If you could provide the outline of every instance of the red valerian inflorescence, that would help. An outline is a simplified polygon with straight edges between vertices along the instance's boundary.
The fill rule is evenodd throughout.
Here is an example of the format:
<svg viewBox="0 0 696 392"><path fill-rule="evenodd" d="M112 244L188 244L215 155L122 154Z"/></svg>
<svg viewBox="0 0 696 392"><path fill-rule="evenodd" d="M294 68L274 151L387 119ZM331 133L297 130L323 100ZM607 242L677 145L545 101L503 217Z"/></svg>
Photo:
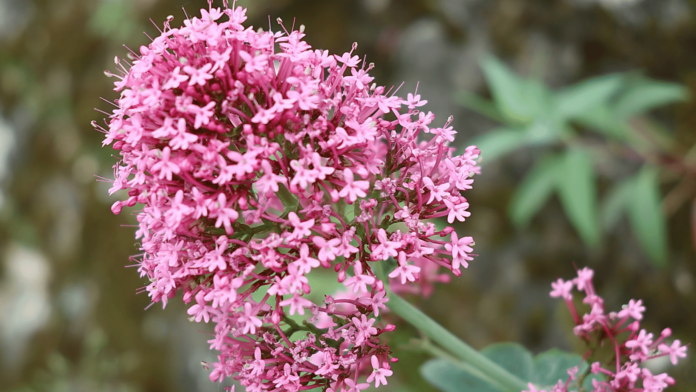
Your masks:
<svg viewBox="0 0 696 392"><path fill-rule="evenodd" d="M678 340L674 340L670 346L663 341L672 334L668 327L655 340L654 335L639 327L645 310L641 300L631 300L618 312L606 313L603 299L597 295L592 282L594 271L588 268L579 269L577 278L569 281L559 279L552 284L551 297L564 299L571 313L575 323L574 333L587 344L588 349L583 358L591 363L584 374L579 374L578 367L568 370L569 376L567 380L561 380L552 388L550 392L566 392L579 389L573 385L581 382L591 373L602 377L592 380L592 392L660 392L675 382L667 373L653 375L648 368L639 366L646 361L659 357L668 356L672 364L676 365L679 359L686 357L686 347ZM590 307L591 311L581 317L573 301L572 291L574 287L585 294L583 302ZM530 392L546 392L529 383Z"/></svg>
<svg viewBox="0 0 696 392"><path fill-rule="evenodd" d="M351 51L340 55L312 49L303 39L303 30L263 31L244 26L246 9L225 4L222 9L210 7L175 29L168 18L160 35L129 56L131 62L115 59L120 71L115 85L120 94L107 127L94 126L106 135L103 143L120 152L111 193L126 189L129 197L112 205L117 215L124 206L143 205L137 216L141 253L135 257L141 275L152 282L145 288L153 302L165 303L181 291L192 320L215 323L215 337L208 342L220 354L209 376L214 381L234 377L250 391L296 391L320 388L329 391L357 391L387 383L393 358L381 335L394 329L394 325L381 325L377 318L385 308L385 283L376 278L375 267L382 263L398 288L429 294L433 282L449 280L436 272L442 266L458 276L472 258L472 237L458 237L451 226L440 230L429 219L444 217L450 224L467 218L469 205L462 193L472 187L479 150L472 146L457 156L449 145L456 133L448 122L442 127L431 126L435 115L417 110L427 102L414 93L404 99L372 83L369 66ZM318 305L306 298L311 289L307 275L316 268L329 269L352 294L345 298L330 297Z"/></svg>

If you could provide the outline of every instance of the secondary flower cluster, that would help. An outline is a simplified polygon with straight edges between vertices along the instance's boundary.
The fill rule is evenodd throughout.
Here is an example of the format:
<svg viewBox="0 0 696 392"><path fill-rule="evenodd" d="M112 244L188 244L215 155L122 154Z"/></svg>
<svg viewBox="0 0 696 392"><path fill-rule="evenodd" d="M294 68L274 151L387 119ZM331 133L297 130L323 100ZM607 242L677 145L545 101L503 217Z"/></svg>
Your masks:
<svg viewBox="0 0 696 392"><path fill-rule="evenodd" d="M472 258L472 237L459 237L451 226L440 230L428 220L445 216L449 223L466 220L469 205L461 193L471 188L480 151L470 146L458 157L448 145L456 134L448 122L442 127L430 127L435 115L417 110L427 102L414 93L403 99L371 83L370 68L352 51L339 55L312 49L303 39L303 29L279 32L263 31L244 26L246 9L210 7L175 29L169 17L160 36L130 55L132 62L115 59L120 70L115 90L122 92L106 128L93 124L106 135L104 142L120 152L111 193L126 189L128 197L111 208L117 215L124 206L143 205L137 216L141 253L135 257L141 274L151 280L146 289L153 302L164 303L181 291L192 320L215 323L215 335L209 344L220 352L209 378L216 381L233 376L251 391L297 391L321 387L328 391L358 391L371 384L385 384L393 357L379 335L395 327L375 324L387 301L383 282L376 277L375 266L381 263L402 291L417 288L427 295L434 281L448 281L436 271L443 266L458 276ZM338 300L328 296L320 305L309 300L311 271L320 268L330 271L355 296ZM370 373L366 383L358 382L361 372ZM417 281L421 286L404 287Z"/></svg>
<svg viewBox="0 0 696 392"><path fill-rule="evenodd" d="M592 364L584 374L578 374L578 367L568 370L569 377L565 382L561 381L550 390L554 392L567 392L573 383L582 385L584 379L590 372L601 377L592 380L592 392L661 392L675 381L666 372L655 375L648 369L639 365L645 361L667 355L674 366L680 358L686 357L686 346L681 345L680 340L674 340L670 346L663 341L672 334L670 328L664 329L657 339L640 326L645 308L640 300L631 300L618 312L606 313L603 299L597 295L592 284L593 270L586 268L578 271L578 277L569 281L559 279L552 284L551 297L564 299L572 315L576 325L574 334L585 341L589 349L583 358ZM580 316L573 301L572 291L574 287L585 295L583 302L591 307L590 313ZM536 388L530 383L530 392L538 392ZM596 361L604 356L604 360Z"/></svg>

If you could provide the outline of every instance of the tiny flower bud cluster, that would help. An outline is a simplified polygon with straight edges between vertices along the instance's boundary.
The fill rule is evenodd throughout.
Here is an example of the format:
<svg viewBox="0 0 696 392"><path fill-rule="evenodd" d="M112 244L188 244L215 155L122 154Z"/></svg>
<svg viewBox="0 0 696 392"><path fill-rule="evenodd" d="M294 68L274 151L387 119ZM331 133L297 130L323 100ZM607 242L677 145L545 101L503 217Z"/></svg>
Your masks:
<svg viewBox="0 0 696 392"><path fill-rule="evenodd" d="M107 128L94 125L106 135L103 145L112 145L120 154L111 191L127 190L128 198L112 205L117 215L124 206L143 205L137 216L141 255L135 256L141 275L151 280L146 289L153 302L165 303L181 291L192 320L215 323L215 334L209 346L220 353L209 377L216 382L232 376L250 391L297 391L318 388L333 392L362 390L368 385L386 385L393 359L380 334L394 330L392 325L380 327L377 319L386 302L384 283L375 276L376 263L396 263L388 274L401 288L418 281L422 294L432 292L432 282L449 280L436 272L442 266L458 276L472 258L472 237L458 237L451 226L439 231L429 220L445 216L449 224L469 217L468 204L462 193L471 188L480 151L473 146L457 157L448 145L456 134L448 122L442 127L431 126L435 115L416 110L427 102L414 93L403 99L373 84L366 64L351 51L340 56L313 49L303 40L303 30L275 32L245 28L245 8L201 9L201 16L186 19L182 28L172 28L168 19L160 36L131 54L132 64L116 59L121 71L114 89L121 92ZM353 296L340 299L329 296L319 305L309 300L309 274L318 267L332 271ZM359 383L358 375L368 374L367 383Z"/></svg>
<svg viewBox="0 0 696 392"><path fill-rule="evenodd" d="M666 373L654 375L649 369L639 365L645 361L667 355L674 366L680 358L686 357L686 346L681 345L680 340L674 340L670 346L663 341L672 334L668 327L655 340L654 335L639 327L645 310L641 300L630 300L628 304L623 306L621 311L606 313L603 299L596 294L592 282L594 271L588 268L579 269L577 278L570 281L559 279L552 284L551 297L564 299L573 317L575 324L574 333L586 343L589 349L583 358L592 364L584 374L578 374L578 367L568 370L569 376L565 382L561 380L552 388L550 392L565 392L579 389L572 386L582 384L583 379L591 373L601 376L604 380L592 379L592 392L661 392L675 381ZM585 294L583 302L590 307L590 312L580 316L574 304L572 292L573 288ZM538 391L531 383L530 392Z"/></svg>

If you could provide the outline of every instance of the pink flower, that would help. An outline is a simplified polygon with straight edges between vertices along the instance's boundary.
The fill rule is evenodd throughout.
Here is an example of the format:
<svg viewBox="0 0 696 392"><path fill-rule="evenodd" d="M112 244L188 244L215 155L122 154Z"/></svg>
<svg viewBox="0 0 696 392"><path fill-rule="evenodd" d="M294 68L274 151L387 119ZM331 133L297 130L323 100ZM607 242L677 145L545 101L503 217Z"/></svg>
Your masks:
<svg viewBox="0 0 696 392"><path fill-rule="evenodd" d="M346 184L339 193L339 196L347 199L348 203L351 204L356 201L358 197L362 198L367 196L366 195L365 191L367 191L369 187L369 181L354 181L354 176L352 171L347 167L344 171L344 180Z"/></svg>
<svg viewBox="0 0 696 392"><path fill-rule="evenodd" d="M624 308L618 313L618 317L622 318L630 316L636 320L642 320L642 314L645 310L645 308L642 304L642 300L634 301L632 298L627 306L626 304Z"/></svg>
<svg viewBox="0 0 696 392"><path fill-rule="evenodd" d="M360 319L353 316L352 321L355 326L357 330L356 332L355 345L361 345L364 341L369 339L373 335L377 334L377 329L372 326L375 323L376 319L372 319L368 320L365 315L361 315Z"/></svg>
<svg viewBox="0 0 696 392"><path fill-rule="evenodd" d="M348 378L344 380L345 383L348 388L347 392L358 392L366 389L370 387L370 383L358 383L349 378Z"/></svg>
<svg viewBox="0 0 696 392"><path fill-rule="evenodd" d="M190 81L189 79L191 85L195 85L197 84L203 86L205 85L207 80L213 79L213 76L208 73L211 69L213 65L209 63L203 66L200 70L190 66L184 66L184 71L190 75Z"/></svg>
<svg viewBox="0 0 696 392"><path fill-rule="evenodd" d="M645 330L641 330L638 336L626 342L626 348L636 348L640 349L645 356L647 356L649 352L649 347L652 343L653 334L649 333L648 334Z"/></svg>
<svg viewBox="0 0 696 392"><path fill-rule="evenodd" d="M604 379L592 379L593 391L642 392L662 392L664 388L674 384L674 380L666 373L654 376L647 368L641 368L640 363L656 357L669 355L672 363L676 365L678 358L686 356L686 348L677 340L670 346L660 342L671 334L670 328L664 329L657 340L653 342L653 335L640 327L640 321L645 310L641 301L630 300L620 312L606 314L603 299L595 293L592 283L594 272L588 268L583 268L576 279L567 282L560 279L552 285L551 297L563 297L576 323L574 331L589 349L583 356L591 363L590 370L593 374L600 374ZM560 391L565 392L578 389L581 378L576 376L578 368L574 367L568 370L568 380L560 380L551 391L555 392ZM584 303L591 306L590 313L580 316L570 292L575 284L579 291L585 291ZM603 363L595 360L595 351L606 346L615 354L611 361ZM627 325L629 316L635 320ZM530 390L534 392L534 388L530 383ZM660 352L656 354L658 348Z"/></svg>
<svg viewBox="0 0 696 392"><path fill-rule="evenodd" d="M550 296L554 298L560 297L564 299L568 300L572 299L571 291L573 287L573 281L565 281L559 278L557 281L551 284L553 290L551 291Z"/></svg>
<svg viewBox="0 0 696 392"><path fill-rule="evenodd" d="M354 276L347 279L343 284L348 287L353 287L353 293L360 293L358 292L366 293L370 291L366 287L375 283L375 279L373 276L365 275L363 273L362 267L360 263L356 263L354 266Z"/></svg>
<svg viewBox="0 0 696 392"><path fill-rule="evenodd" d="M686 350L687 350L686 346L682 346L680 340L674 340L671 346L669 346L663 343L658 346L658 349L663 353L668 354L673 365L676 365L678 361L678 358L686 358Z"/></svg>
<svg viewBox="0 0 696 392"><path fill-rule="evenodd" d="M366 382L370 382L375 379L375 387L379 387L380 383L384 385L387 385L386 377L390 377L393 373L390 369L386 368L381 368L380 365L379 360L374 354L371 358L371 362L373 369L373 371L368 378Z"/></svg>
<svg viewBox="0 0 696 392"><path fill-rule="evenodd" d="M472 261L471 237L458 237L450 226L439 231L431 221L446 216L450 223L470 216L464 192L472 187L472 176L479 173L477 148L471 146L458 156L452 146L456 132L448 123L436 128L433 113L417 110L426 103L416 92L403 99L382 86L372 85L371 68L353 48L339 56L311 48L304 40L304 32L283 27L277 33L248 27L244 7L222 8L211 7L184 19L183 26L173 27L169 18L152 42L131 53L132 62L117 61L120 71L114 86L119 95L106 128L93 123L118 155L110 194L124 189L125 198L111 205L114 213L138 204L136 237L139 245L135 259L151 300L164 305L181 293L191 320L216 324L210 348L218 352L209 377L217 382L232 376L251 392L274 388L289 391L307 390L324 383L335 390L366 388L369 383L357 383L358 377L367 375L373 355L386 361L392 353L384 338L393 328L376 321L387 302L384 283L375 279L374 264L397 257L399 266L390 273L394 290L430 295L436 282L449 282L450 275L437 272L445 265L458 277L460 266ZM350 291L344 295L316 303L307 295L317 290L306 275L321 265ZM392 370L375 368L372 380L383 386ZM309 325L303 335L286 336L299 325ZM321 357L313 377L311 359ZM332 346L338 340L345 342L339 351ZM301 324L288 316L305 316ZM449 245L441 239L452 235Z"/></svg>
<svg viewBox="0 0 696 392"><path fill-rule="evenodd" d="M470 212L466 211L469 206L469 204L465 202L461 202L455 198L450 197L443 200L448 209L448 223L453 223L455 219L464 222L466 217L470 216Z"/></svg>
<svg viewBox="0 0 696 392"><path fill-rule="evenodd" d="M458 239L456 232L452 232L451 237L451 244L446 244L445 249L452 252L452 269L459 269L460 264L467 268L469 261L474 259L468 255L474 250L470 246L474 244L473 238L469 236Z"/></svg>
<svg viewBox="0 0 696 392"><path fill-rule="evenodd" d="M244 305L244 312L239 317L238 321L243 329L243 333L247 334L248 333L254 334L256 332L256 328L262 327L262 322L255 315L252 305L248 301Z"/></svg>
<svg viewBox="0 0 696 392"><path fill-rule="evenodd" d="M416 275L420 272L420 268L416 266L408 264L406 258L406 253L402 251L403 252L399 252L398 258L398 262L399 266L387 276L393 278L400 277L401 284L405 284L407 281L414 282L417 280Z"/></svg>
<svg viewBox="0 0 696 392"><path fill-rule="evenodd" d="M594 273L594 271L586 267L578 271L578 276L575 280L577 287L578 291L584 291L587 286L591 285L591 284Z"/></svg>
<svg viewBox="0 0 696 392"><path fill-rule="evenodd" d="M293 316L296 312L300 315L304 315L304 309L310 307L312 304L312 302L301 296L294 293L291 298L288 299L281 302L280 303L281 306L290 306L289 314Z"/></svg>
<svg viewBox="0 0 696 392"><path fill-rule="evenodd" d="M318 259L323 262L333 261L336 257L337 249L341 242L340 239L335 238L327 241L322 237L314 236L313 241L316 246L320 248L318 255Z"/></svg>
<svg viewBox="0 0 696 392"><path fill-rule="evenodd" d="M385 230L380 228L378 232L377 237L379 244L375 246L373 244L372 255L372 260L388 260L389 257L395 257L399 254L397 250L402 246L399 242L393 241L389 241Z"/></svg>

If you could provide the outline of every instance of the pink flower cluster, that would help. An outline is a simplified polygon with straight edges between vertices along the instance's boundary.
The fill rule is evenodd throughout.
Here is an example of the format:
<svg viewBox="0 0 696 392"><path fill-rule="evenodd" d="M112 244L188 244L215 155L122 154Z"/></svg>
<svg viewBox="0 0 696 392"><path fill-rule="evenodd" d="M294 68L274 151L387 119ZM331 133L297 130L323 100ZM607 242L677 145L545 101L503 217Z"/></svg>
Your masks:
<svg viewBox="0 0 696 392"><path fill-rule="evenodd" d="M640 326L645 308L640 300L631 300L618 312L606 313L603 299L595 293L592 281L594 273L590 268L582 268L575 279L568 281L559 279L552 284L551 297L564 299L575 321L574 333L586 343L589 349L583 358L592 364L584 374L578 375L578 367L568 370L569 376L565 383L561 381L550 390L554 392L568 392L574 380L580 385L589 372L604 377L604 381L592 380L592 392L661 392L675 381L666 373L653 375L649 369L639 365L645 361L659 357L668 356L672 364L676 365L679 359L686 357L686 347L678 340L674 340L670 346L663 341L672 334L670 328L664 329L657 339ZM574 287L585 294L583 302L590 307L590 312L580 317L573 301L572 291ZM530 392L538 391L531 383Z"/></svg>
<svg viewBox="0 0 696 392"><path fill-rule="evenodd" d="M375 266L381 262L397 285L419 282L426 295L434 281L447 281L436 270L443 266L458 276L472 258L472 237L458 237L451 226L440 230L430 220L444 216L450 224L470 216L463 192L470 189L477 169L478 148L468 147L462 155L453 155L451 120L441 127L430 126L435 115L417 110L427 102L414 93L403 99L374 84L367 65L352 50L339 56L313 49L303 39L303 29L275 32L244 27L246 9L226 6L201 10L201 17L186 18L182 27L171 28L169 18L159 36L129 56L132 62L115 59L120 70L115 90L122 91L107 127L96 126L120 155L110 193L127 189L128 199L114 203L112 210L117 215L124 206L143 205L137 216L141 253L135 257L141 274L152 282L145 288L153 302L164 303L181 291L192 320L215 323L215 335L209 345L220 353L209 377L214 381L234 377L251 391L298 391L321 387L329 391L359 391L371 384L386 384L394 358L380 336L395 327L377 323L386 302L384 283L376 277ZM349 299L333 299L316 304L305 297L311 291L308 275L318 267L334 272L337 280L355 295ZM365 384L357 378L361 373L370 374Z"/></svg>

